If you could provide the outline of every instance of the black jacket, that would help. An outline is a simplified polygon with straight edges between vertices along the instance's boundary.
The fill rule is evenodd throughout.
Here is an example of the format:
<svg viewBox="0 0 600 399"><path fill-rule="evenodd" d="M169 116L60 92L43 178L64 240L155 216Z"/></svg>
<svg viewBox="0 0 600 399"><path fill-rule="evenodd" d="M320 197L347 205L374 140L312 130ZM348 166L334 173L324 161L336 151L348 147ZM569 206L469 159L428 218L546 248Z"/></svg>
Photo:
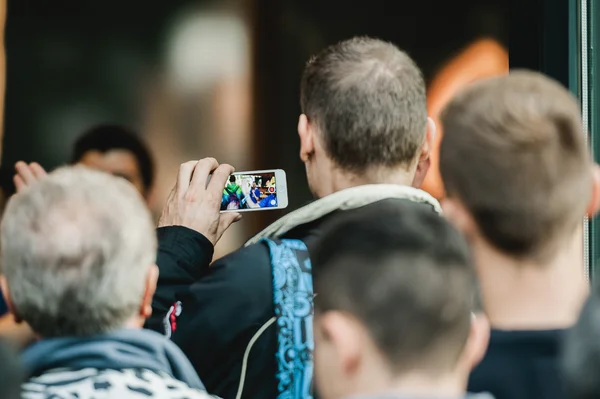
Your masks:
<svg viewBox="0 0 600 399"><path fill-rule="evenodd" d="M168 325L173 324L172 339L190 359L209 392L227 399L234 399L240 386L244 355L253 337L274 315L270 254L266 245L259 243L242 248L215 262L208 268L214 250L209 241L201 235L183 227L167 227L158 230L159 248L157 263L160 270L159 282L153 305L154 315L147 327L160 331L170 333ZM277 397L276 366L275 353L277 349L276 327L272 325L260 335L249 351L242 398L251 399L272 399ZM350 211L336 211L320 219L294 228L279 238L294 238L303 240L310 252L321 232L323 225L336 216ZM181 314L177 317L166 317L175 323L163 323L165 315L176 301L181 301ZM366 206L378 206L377 202ZM393 199L383 201L399 201Z"/></svg>
<svg viewBox="0 0 600 399"><path fill-rule="evenodd" d="M492 329L489 346L483 361L474 370L471 375L468 388L469 392L489 392L497 399L562 399L566 398L559 370L559 358L562 340L566 330L514 331L507 331Z"/></svg>

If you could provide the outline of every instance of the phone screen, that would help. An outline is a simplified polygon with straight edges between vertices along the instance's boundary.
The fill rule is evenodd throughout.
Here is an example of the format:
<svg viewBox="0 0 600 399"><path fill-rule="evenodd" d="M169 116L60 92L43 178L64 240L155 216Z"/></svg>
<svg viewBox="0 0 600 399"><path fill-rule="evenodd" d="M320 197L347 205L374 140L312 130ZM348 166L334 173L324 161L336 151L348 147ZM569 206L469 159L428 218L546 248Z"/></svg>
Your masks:
<svg viewBox="0 0 600 399"><path fill-rule="evenodd" d="M234 174L230 175L223 191L220 211L231 210L238 210L264 208L278 208L277 189L275 172L265 172L258 174Z"/></svg>

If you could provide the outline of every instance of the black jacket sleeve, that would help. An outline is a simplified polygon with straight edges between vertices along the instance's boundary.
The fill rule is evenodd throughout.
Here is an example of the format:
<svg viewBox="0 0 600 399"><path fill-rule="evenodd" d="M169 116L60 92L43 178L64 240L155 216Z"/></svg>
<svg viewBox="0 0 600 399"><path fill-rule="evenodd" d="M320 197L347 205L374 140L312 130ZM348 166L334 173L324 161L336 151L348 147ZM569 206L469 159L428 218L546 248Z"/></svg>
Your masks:
<svg viewBox="0 0 600 399"><path fill-rule="evenodd" d="M265 323L274 317L273 300L273 285L269 250L266 245L257 244L240 249L213 263L208 273L198 280L187 291L177 294L181 304L181 314L177 317L176 328L171 338L184 352L189 358L209 392L224 398L235 398L240 382L243 359L249 343ZM272 324L255 342L249 354L243 393L243 398L260 399L271 399L277 396L275 376L276 327Z"/></svg>
<svg viewBox="0 0 600 399"><path fill-rule="evenodd" d="M170 308L175 303L177 293L187 290L192 284L208 272L214 249L212 243L200 233L182 226L170 226L157 229L158 241L157 263L159 270L159 277L156 292L153 299L153 314L146 324L147 328L164 333L163 320Z"/></svg>

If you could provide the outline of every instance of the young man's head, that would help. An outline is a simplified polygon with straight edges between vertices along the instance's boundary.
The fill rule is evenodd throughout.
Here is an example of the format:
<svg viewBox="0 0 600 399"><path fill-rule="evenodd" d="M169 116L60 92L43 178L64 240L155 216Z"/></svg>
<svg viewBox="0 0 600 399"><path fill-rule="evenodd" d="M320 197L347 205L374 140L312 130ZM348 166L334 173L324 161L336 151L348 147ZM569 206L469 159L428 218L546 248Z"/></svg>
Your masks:
<svg viewBox="0 0 600 399"><path fill-rule="evenodd" d="M464 392L471 369L482 357L487 345L489 326L483 317L475 319L472 315L475 293L475 275L465 240L445 220L423 205L397 201L359 210L328 228L312 255L315 298L315 370L319 395L325 399L337 399L363 394L392 393L430 395L425 397L457 397Z"/></svg>
<svg viewBox="0 0 600 399"><path fill-rule="evenodd" d="M123 126L115 125L101 125L93 128L82 135L76 142L72 159L73 164L80 164L107 172L124 178L131 182L147 200L152 188L154 177L154 166L152 156L149 150L140 138L133 132Z"/></svg>
<svg viewBox="0 0 600 399"><path fill-rule="evenodd" d="M509 257L529 261L542 262L553 257L562 245L571 245L586 212L595 213L598 203L597 187L593 165L586 141L577 101L567 90L552 80L538 73L521 71L475 83L452 100L444 111L441 118L444 134L440 150L440 169L448 197L444 202L445 214L476 244L486 245Z"/></svg>
<svg viewBox="0 0 600 399"><path fill-rule="evenodd" d="M120 178L98 171L78 166L59 169L11 198L0 228L0 235L2 275L1 287L8 306L17 319L27 322L37 334L43 337L84 336L98 334L122 327L141 327L145 318L149 316L158 273L155 264L157 244L151 216L142 198L132 185Z"/></svg>
<svg viewBox="0 0 600 399"><path fill-rule="evenodd" d="M387 182L391 176L402 176L411 184L419 163L427 161L435 127L428 123L425 84L420 70L409 56L390 43L368 38L354 38L329 47L310 60L305 68L301 84L301 105L303 113L300 117L298 127L301 144L300 156L306 167L309 184L314 195L321 197L337 190L336 181L331 175L335 172L341 173L352 184Z"/></svg>

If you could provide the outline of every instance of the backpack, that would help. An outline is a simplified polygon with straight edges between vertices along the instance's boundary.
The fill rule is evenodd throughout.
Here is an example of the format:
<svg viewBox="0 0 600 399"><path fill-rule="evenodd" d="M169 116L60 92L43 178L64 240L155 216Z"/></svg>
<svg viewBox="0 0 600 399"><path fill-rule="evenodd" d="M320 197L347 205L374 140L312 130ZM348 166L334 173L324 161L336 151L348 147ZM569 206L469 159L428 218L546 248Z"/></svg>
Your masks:
<svg viewBox="0 0 600 399"><path fill-rule="evenodd" d="M301 240L291 239L274 240L270 239L264 239L270 250L273 280L273 298L276 321L278 348L276 354L277 369L278 393L277 399L313 399L313 353L314 349L313 328L314 300L311 263L306 245Z"/></svg>

